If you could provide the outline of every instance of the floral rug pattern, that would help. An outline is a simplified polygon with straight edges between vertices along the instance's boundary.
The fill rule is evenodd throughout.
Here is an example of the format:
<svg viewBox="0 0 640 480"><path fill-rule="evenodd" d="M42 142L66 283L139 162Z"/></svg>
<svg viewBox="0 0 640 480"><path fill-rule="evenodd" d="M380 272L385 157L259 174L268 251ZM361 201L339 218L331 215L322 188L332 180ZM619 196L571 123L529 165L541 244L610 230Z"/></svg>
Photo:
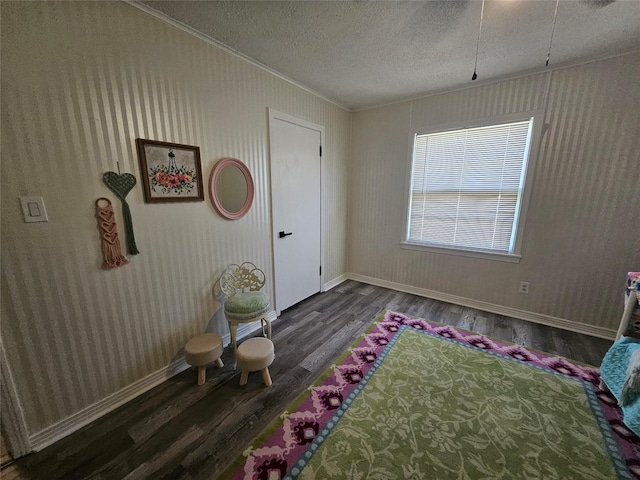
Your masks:
<svg viewBox="0 0 640 480"><path fill-rule="evenodd" d="M280 420L268 436L261 436L244 452L243 463L231 477L248 479L321 478L551 478L640 478L640 440L622 424L614 397L597 389L599 378L597 369L461 330L388 311L379 317L373 327L339 364L334 365Z"/></svg>

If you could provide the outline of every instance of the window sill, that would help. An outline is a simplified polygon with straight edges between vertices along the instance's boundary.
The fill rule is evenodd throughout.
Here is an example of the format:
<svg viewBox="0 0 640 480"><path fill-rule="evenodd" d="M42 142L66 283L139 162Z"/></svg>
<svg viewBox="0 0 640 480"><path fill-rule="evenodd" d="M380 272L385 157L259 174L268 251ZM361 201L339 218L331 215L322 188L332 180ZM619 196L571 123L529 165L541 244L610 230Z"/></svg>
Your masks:
<svg viewBox="0 0 640 480"><path fill-rule="evenodd" d="M521 255L504 253L493 252L478 250L471 250L449 247L442 247L409 242L401 242L400 245L402 249L421 251L451 255L470 257L491 260L513 263L519 263L522 257Z"/></svg>

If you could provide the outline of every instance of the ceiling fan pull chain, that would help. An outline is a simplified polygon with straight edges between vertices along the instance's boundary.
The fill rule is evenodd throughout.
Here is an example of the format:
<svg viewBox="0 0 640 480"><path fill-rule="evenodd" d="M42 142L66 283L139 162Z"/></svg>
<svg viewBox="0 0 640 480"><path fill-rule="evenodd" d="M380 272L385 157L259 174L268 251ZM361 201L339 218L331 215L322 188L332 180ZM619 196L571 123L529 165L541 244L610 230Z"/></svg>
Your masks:
<svg viewBox="0 0 640 480"><path fill-rule="evenodd" d="M559 0L556 0L555 12L554 14L552 30L549 44L548 53L546 59L546 66L548 66L549 62L552 44L556 24L557 16L558 12Z"/></svg>
<svg viewBox="0 0 640 480"><path fill-rule="evenodd" d="M474 67L474 71L472 77L472 81L477 79L477 75L476 71L477 67L477 63L479 47L479 44L481 36L482 27L484 11L484 0L482 0L481 12L480 19L477 41L475 59Z"/></svg>

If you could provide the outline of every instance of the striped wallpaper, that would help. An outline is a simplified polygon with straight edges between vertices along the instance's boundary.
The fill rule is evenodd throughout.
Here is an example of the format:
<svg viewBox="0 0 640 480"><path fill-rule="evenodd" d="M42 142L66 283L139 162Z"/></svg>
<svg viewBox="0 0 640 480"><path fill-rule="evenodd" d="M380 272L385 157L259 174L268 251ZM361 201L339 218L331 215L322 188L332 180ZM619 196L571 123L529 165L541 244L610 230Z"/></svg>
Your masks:
<svg viewBox="0 0 640 480"><path fill-rule="evenodd" d="M208 329L224 333L228 330L212 292L215 282L226 264L250 260L263 268L271 280L272 264L268 154L268 107L325 126L324 167L325 251L324 279L326 283L346 272L346 205L351 113L123 2L1 2L2 267L2 340L31 436L178 359L180 350L189 337ZM205 202L170 204L144 204L135 141L138 137L200 146L204 179L208 178L215 162L226 155L242 159L253 174L257 194L248 215L237 221L225 221L213 210L205 188ZM109 197L115 206L122 247L124 231L119 202L100 180L105 171L115 171L134 173L139 183L128 195L139 254L126 266L109 271L101 270L100 239L93 210L97 197ZM18 196L43 196L50 222L23 224ZM272 293L272 281L267 281L267 293Z"/></svg>
<svg viewBox="0 0 640 480"><path fill-rule="evenodd" d="M639 52L585 65L352 113L123 2L0 2L2 75L1 80L1 242L1 315L2 343L31 436L35 436L176 361L187 338L206 329L227 333L227 329L211 289L226 263L252 259L272 277L267 107L325 126L323 167L325 283L350 273L615 330L621 312L624 272L640 265L638 216L637 127L640 123ZM410 129L531 109L545 109L549 128L542 140L525 230L522 261L516 264L399 249L403 233ZM100 181L104 171L131 172L141 181L134 141L139 137L200 146L205 179L218 159L229 155L244 160L254 176L256 196L248 216L234 222L219 218L208 201L179 204L145 204L139 184L128 195L139 253L127 266L110 271L101 270L100 241L92 204L103 195L114 201L121 235L124 231L118 200ZM18 196L43 196L50 222L23 224ZM531 282L530 295L516 294L519 280Z"/></svg>
<svg viewBox="0 0 640 480"><path fill-rule="evenodd" d="M623 291L626 272L640 268L640 193L639 144L640 106L640 51L615 58L433 96L354 113L350 186L349 272L378 280L431 291L616 331L623 309ZM533 184L525 226L520 263L508 263L484 259L400 249L405 229L406 195L411 151L410 130L536 109L546 109L545 121L550 126L543 138L533 177ZM530 292L527 296L517 292L520 281L530 281Z"/></svg>

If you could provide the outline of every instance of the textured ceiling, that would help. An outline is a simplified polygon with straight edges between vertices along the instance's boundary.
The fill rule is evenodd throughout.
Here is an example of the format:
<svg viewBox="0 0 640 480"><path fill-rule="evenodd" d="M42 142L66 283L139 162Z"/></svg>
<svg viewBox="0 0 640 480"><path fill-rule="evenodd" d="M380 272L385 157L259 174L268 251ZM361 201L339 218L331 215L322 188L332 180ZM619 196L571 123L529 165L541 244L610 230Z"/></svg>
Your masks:
<svg viewBox="0 0 640 480"><path fill-rule="evenodd" d="M482 1L478 0L464 1L424 1L418 2L352 1L149 1L140 2L180 22L350 109L359 109L471 84ZM486 0L477 65L478 83L528 72L544 70L550 41L556 4L556 0ZM556 67L608 56L640 48L640 0L560 0L549 66Z"/></svg>

